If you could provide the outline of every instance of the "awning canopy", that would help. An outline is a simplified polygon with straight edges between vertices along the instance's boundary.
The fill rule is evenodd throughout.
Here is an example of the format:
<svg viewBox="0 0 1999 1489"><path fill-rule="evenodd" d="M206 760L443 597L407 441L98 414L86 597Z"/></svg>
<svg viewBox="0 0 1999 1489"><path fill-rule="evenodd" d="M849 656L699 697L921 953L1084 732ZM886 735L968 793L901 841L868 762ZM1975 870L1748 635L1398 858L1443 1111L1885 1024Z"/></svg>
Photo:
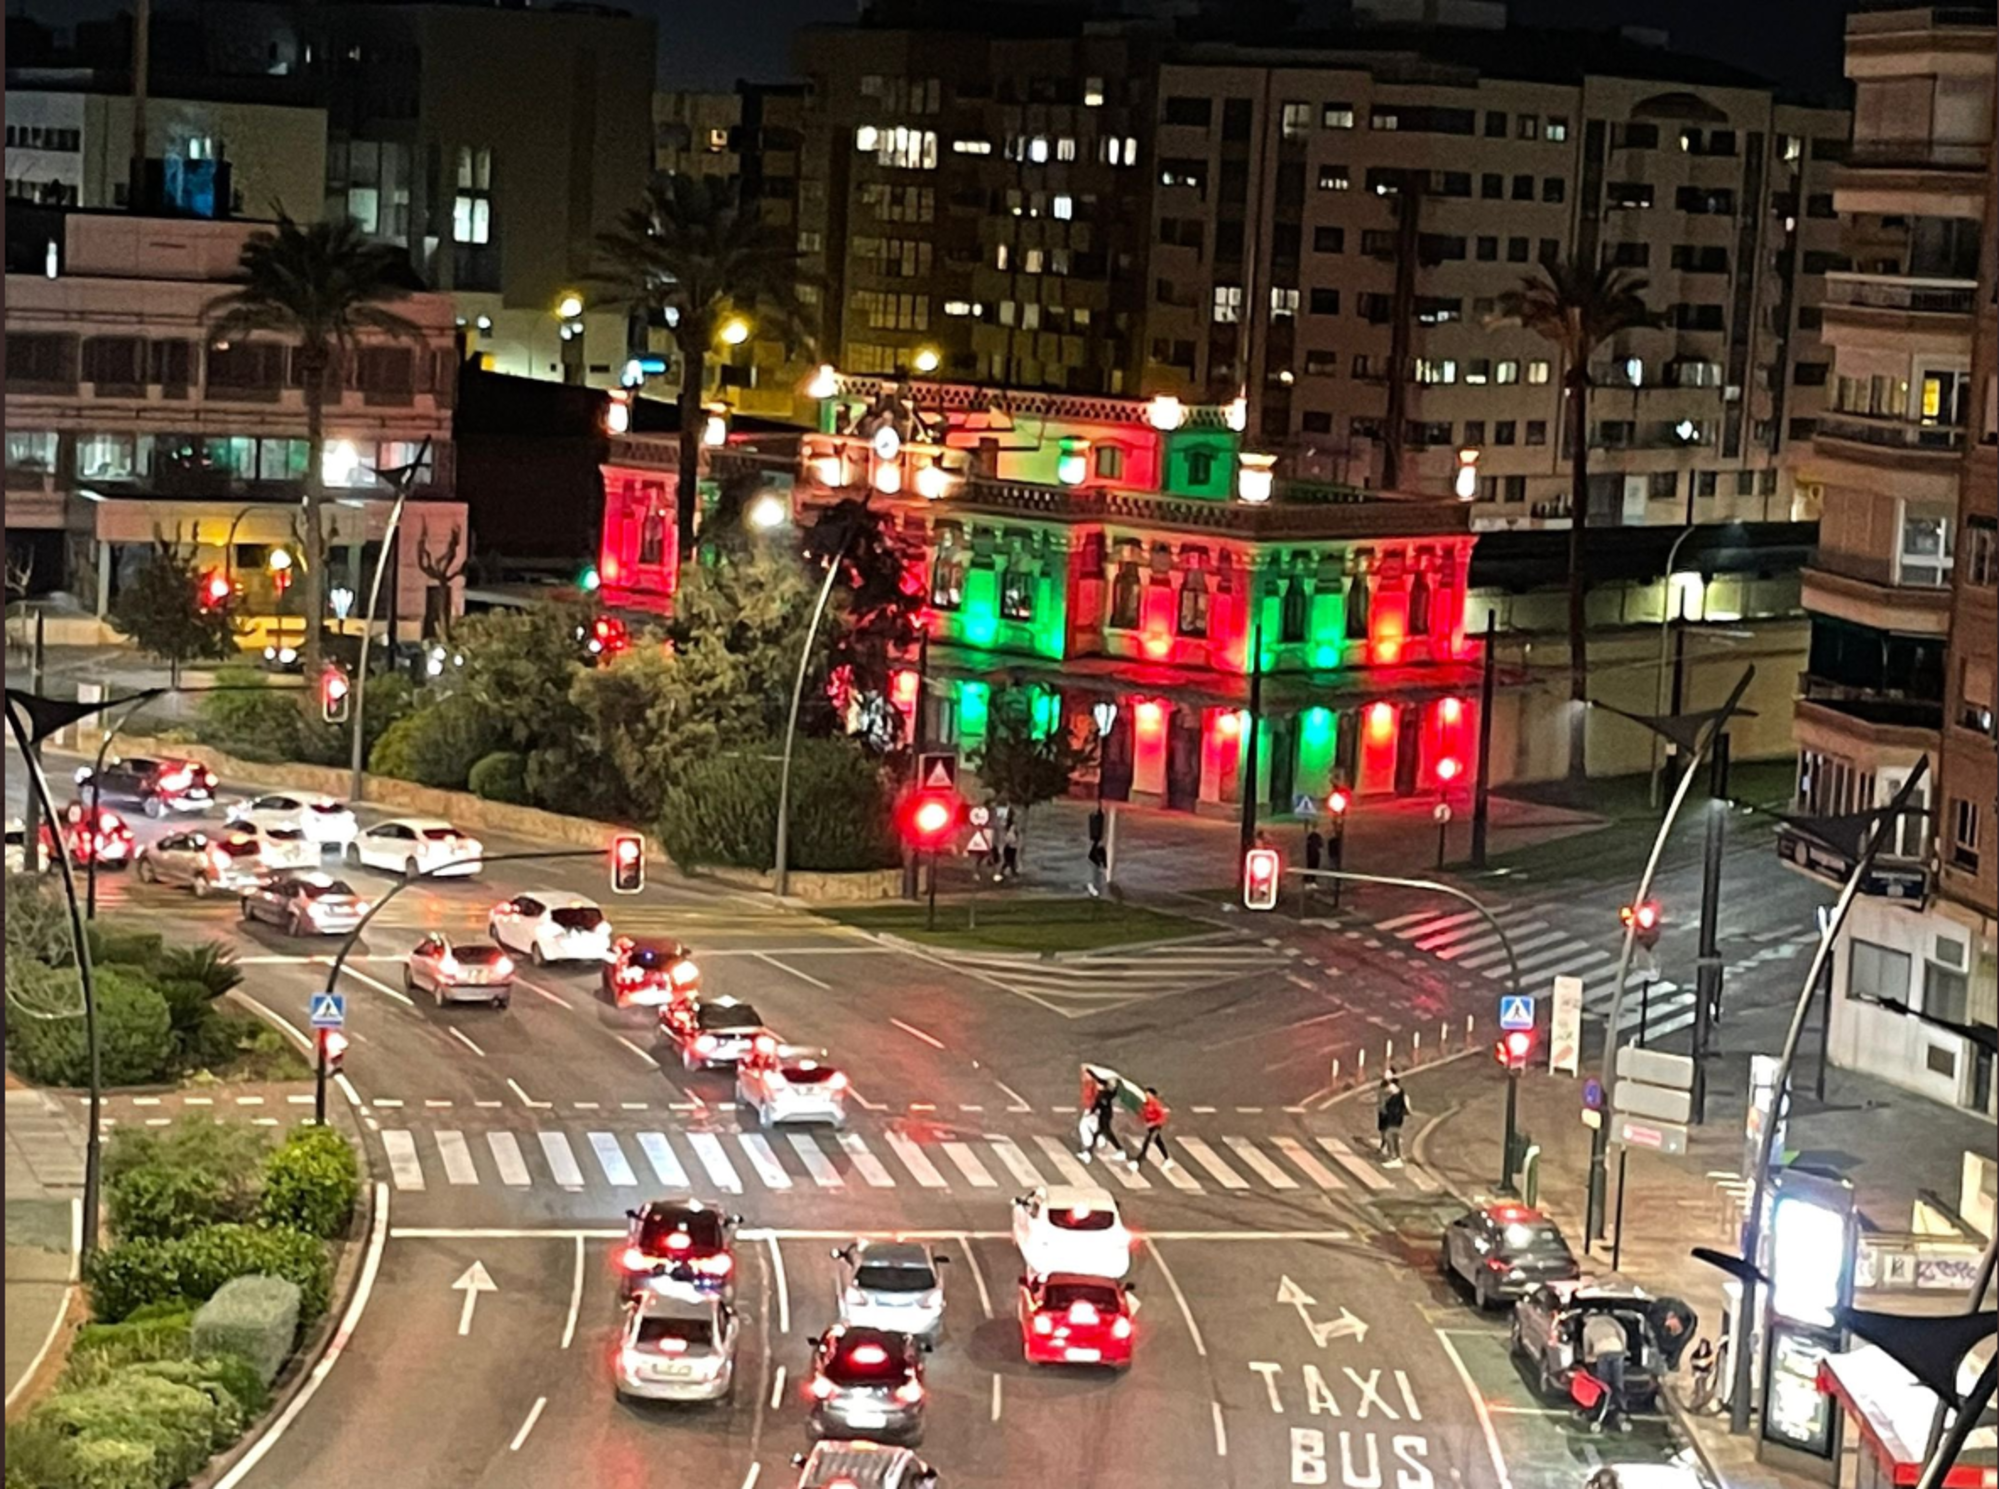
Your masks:
<svg viewBox="0 0 1999 1489"><path fill-rule="evenodd" d="M1826 1356L1820 1367L1820 1388L1836 1397L1893 1484L1913 1486L1919 1482L1937 1396L1876 1345L1864 1345L1845 1353ZM1976 1428L1958 1462L1945 1479L1945 1489L1999 1489L1999 1451L1992 1426Z"/></svg>

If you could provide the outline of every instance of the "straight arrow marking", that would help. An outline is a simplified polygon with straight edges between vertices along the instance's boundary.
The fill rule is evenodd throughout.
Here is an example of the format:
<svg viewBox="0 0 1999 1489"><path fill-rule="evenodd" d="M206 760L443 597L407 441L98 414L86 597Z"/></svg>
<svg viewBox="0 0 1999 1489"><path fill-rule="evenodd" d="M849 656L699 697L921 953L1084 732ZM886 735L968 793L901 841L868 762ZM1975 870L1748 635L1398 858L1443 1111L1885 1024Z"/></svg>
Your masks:
<svg viewBox="0 0 1999 1489"><path fill-rule="evenodd" d="M481 1262L476 1261L452 1284L453 1290L462 1290L464 1295L457 1333L462 1337L470 1333L478 1297L481 1292L497 1292L497 1287Z"/></svg>

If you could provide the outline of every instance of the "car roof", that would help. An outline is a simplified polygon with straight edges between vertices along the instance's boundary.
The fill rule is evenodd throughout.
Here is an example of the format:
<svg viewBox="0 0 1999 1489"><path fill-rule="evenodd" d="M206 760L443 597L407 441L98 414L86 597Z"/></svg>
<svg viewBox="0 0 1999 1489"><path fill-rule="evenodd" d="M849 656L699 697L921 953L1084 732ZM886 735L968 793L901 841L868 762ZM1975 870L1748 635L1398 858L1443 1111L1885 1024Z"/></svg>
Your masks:
<svg viewBox="0 0 1999 1489"><path fill-rule="evenodd" d="M334 876L318 870L290 870L284 872L283 877L294 881L329 887L339 882Z"/></svg>
<svg viewBox="0 0 1999 1489"><path fill-rule="evenodd" d="M721 1207L697 1198L669 1196L646 1201L641 1208L641 1219L668 1215L672 1213L726 1215Z"/></svg>
<svg viewBox="0 0 1999 1489"><path fill-rule="evenodd" d="M928 1268L932 1265L932 1257L927 1248L918 1242L894 1240L862 1240L857 1243L854 1252L854 1262L899 1266L920 1266Z"/></svg>
<svg viewBox="0 0 1999 1489"><path fill-rule="evenodd" d="M826 1440L815 1445L808 1456L800 1481L802 1485L826 1486L838 1481L849 1481L859 1489L872 1489L895 1482L899 1471L916 1461L915 1454L907 1447L856 1440Z"/></svg>
<svg viewBox="0 0 1999 1489"><path fill-rule="evenodd" d="M1602 1300L1639 1302L1653 1300L1653 1296L1639 1285L1616 1273L1606 1273L1550 1283L1567 1302Z"/></svg>
<svg viewBox="0 0 1999 1489"><path fill-rule="evenodd" d="M828 1328L826 1337L830 1346L837 1343L842 1349L873 1343L883 1347L892 1357L898 1353L907 1353L911 1343L910 1335L898 1331L870 1326L838 1323Z"/></svg>
<svg viewBox="0 0 1999 1489"><path fill-rule="evenodd" d="M1045 1192L1047 1204L1052 1209L1116 1210L1115 1200L1108 1191L1094 1186L1072 1185L1050 1186Z"/></svg>
<svg viewBox="0 0 1999 1489"><path fill-rule="evenodd" d="M1089 1274L1065 1272L1052 1272L1036 1279L1044 1285L1084 1286L1110 1289L1122 1294L1125 1288L1120 1280Z"/></svg>
<svg viewBox="0 0 1999 1489"><path fill-rule="evenodd" d="M620 938L629 944L629 951L653 951L666 953L670 955L684 955L689 950L685 944L670 936L625 935Z"/></svg>
<svg viewBox="0 0 1999 1489"><path fill-rule="evenodd" d="M710 1318L720 1309L720 1300L709 1294L697 1293L691 1290L667 1288L646 1288L638 1294L636 1300L638 1314L643 1317Z"/></svg>
<svg viewBox="0 0 1999 1489"><path fill-rule="evenodd" d="M1502 1224L1552 1225L1546 1215L1537 1209L1514 1201L1494 1201L1478 1207L1473 1213L1483 1215Z"/></svg>
<svg viewBox="0 0 1999 1489"><path fill-rule="evenodd" d="M529 889L516 892L515 898L530 898L538 901L550 909L573 908L601 908L595 901L572 892L550 889ZM413 822L419 819L402 819Z"/></svg>
<svg viewBox="0 0 1999 1489"><path fill-rule="evenodd" d="M397 825L419 830L428 830L438 828L444 828L457 831L450 822L442 818L410 816L393 818L377 824L377 828L386 826Z"/></svg>

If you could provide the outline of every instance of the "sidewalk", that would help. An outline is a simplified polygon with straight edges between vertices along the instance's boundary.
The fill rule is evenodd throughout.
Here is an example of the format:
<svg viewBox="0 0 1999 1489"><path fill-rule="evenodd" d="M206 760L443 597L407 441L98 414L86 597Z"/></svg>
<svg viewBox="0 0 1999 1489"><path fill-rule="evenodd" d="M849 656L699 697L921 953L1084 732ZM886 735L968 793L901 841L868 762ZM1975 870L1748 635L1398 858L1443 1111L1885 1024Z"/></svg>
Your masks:
<svg viewBox="0 0 1999 1489"><path fill-rule="evenodd" d="M5 1371L9 1406L50 1356L70 1307L84 1167L84 1127L53 1095L13 1084L11 1076L5 1095Z"/></svg>
<svg viewBox="0 0 1999 1489"><path fill-rule="evenodd" d="M1990 1151L1992 1124L1852 1072L1830 1071L1825 1104L1810 1099L1806 1062L1801 1060L1788 1137L1803 1161L1841 1173L1854 1184L1857 1207L1868 1223L1882 1230L1906 1231L1920 1189L1956 1198L1963 1151ZM1717 1179L1742 1170L1747 1058L1717 1061L1711 1083L1707 1126L1695 1128L1685 1157L1631 1156L1619 1271L1652 1291L1682 1296L1698 1311L1701 1334L1715 1335L1722 1314L1723 1274L1689 1255L1698 1244L1734 1251L1738 1244L1735 1210ZM1505 1079L1493 1061L1478 1061L1408 1077L1418 1156L1465 1198L1492 1193L1500 1171ZM1581 1252L1590 1131L1580 1121L1580 1080L1531 1072L1519 1082L1518 1127L1542 1147L1539 1200ZM1681 1416L1698 1450L1729 1489L1800 1489L1807 1482L1757 1462L1753 1437L1732 1438L1724 1416ZM1919 1311L1930 1303L1883 1294L1886 1308ZM1616 1155L1611 1156L1608 1202L1616 1206ZM1609 1269L1608 1240L1592 1253L1599 1268Z"/></svg>

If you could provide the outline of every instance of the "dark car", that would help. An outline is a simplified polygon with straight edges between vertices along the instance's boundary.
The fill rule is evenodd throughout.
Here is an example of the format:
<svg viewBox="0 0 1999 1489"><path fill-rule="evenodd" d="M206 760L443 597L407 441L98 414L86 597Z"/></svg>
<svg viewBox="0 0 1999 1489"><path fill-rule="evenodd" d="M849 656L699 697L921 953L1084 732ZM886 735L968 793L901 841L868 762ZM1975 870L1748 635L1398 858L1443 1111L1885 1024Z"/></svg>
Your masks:
<svg viewBox="0 0 1999 1489"><path fill-rule="evenodd" d="M355 930L371 908L369 902L359 897L346 882L319 872L270 874L241 897L241 912L245 921L263 921L283 928L292 936L339 934Z"/></svg>
<svg viewBox="0 0 1999 1489"><path fill-rule="evenodd" d="M1582 1326L1592 1314L1609 1313L1622 1325L1629 1344L1626 1354L1625 1387L1628 1402L1638 1410L1653 1406L1666 1368L1650 1316L1656 1298L1614 1274L1599 1277L1546 1283L1531 1290L1515 1305L1510 1341L1511 1351L1530 1366L1541 1395L1552 1400L1566 1399L1572 1375L1581 1367Z"/></svg>
<svg viewBox="0 0 1999 1489"><path fill-rule="evenodd" d="M1498 1202L1471 1210L1446 1226L1441 1242L1439 1264L1445 1274L1469 1286L1481 1311L1503 1300L1517 1299L1544 1282L1576 1278L1581 1270L1560 1230L1539 1211L1517 1203Z"/></svg>
<svg viewBox="0 0 1999 1489"><path fill-rule="evenodd" d="M815 1438L868 1439L914 1445L922 1440L926 1395L921 1348L911 1336L893 1331L843 1324L830 1328L815 1341L812 1373L807 1388L812 1401L809 1429Z"/></svg>
<svg viewBox="0 0 1999 1489"><path fill-rule="evenodd" d="M671 938L619 937L613 942L611 959L602 966L601 987L603 994L619 1006L660 1006L697 994L701 977L689 947Z"/></svg>
<svg viewBox="0 0 1999 1489"><path fill-rule="evenodd" d="M742 1217L693 1199L660 1199L627 1212L626 1240L618 1258L620 1299L626 1301L649 1286L677 1287L733 1300L735 1279L734 1236Z"/></svg>
<svg viewBox="0 0 1999 1489"><path fill-rule="evenodd" d="M904 1447L864 1441L828 1439L817 1443L809 1454L797 1454L792 1461L801 1471L796 1489L935 1489L940 1481L937 1471Z"/></svg>
<svg viewBox="0 0 1999 1489"><path fill-rule="evenodd" d="M214 804L215 777L206 767L194 760L135 757L109 760L94 778L89 768L78 770L76 778L80 786L93 786L100 797L137 804L148 817L159 818L171 811L202 812Z"/></svg>
<svg viewBox="0 0 1999 1489"><path fill-rule="evenodd" d="M684 1067L689 1071L734 1065L754 1048L760 1038L774 1051L779 1043L754 1006L727 997L708 1002L700 1002L687 1009L669 1005L661 1010L661 1029L679 1047Z"/></svg>

